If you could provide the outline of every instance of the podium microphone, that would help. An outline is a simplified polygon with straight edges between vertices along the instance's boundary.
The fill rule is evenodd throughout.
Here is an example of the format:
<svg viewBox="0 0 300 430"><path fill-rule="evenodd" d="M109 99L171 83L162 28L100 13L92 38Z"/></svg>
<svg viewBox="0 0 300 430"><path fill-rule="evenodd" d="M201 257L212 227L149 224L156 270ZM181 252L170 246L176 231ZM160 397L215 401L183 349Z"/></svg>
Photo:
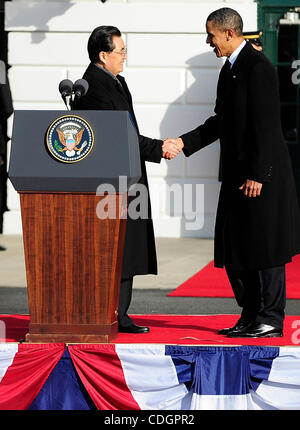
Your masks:
<svg viewBox="0 0 300 430"><path fill-rule="evenodd" d="M63 80L62 80L59 85L59 91L62 97L67 108L70 109L67 102L67 97L70 104L73 90L73 83L71 80L67 79Z"/></svg>
<svg viewBox="0 0 300 430"><path fill-rule="evenodd" d="M84 79L79 79L74 83L73 88L73 92L75 96L75 99L78 99L86 94L88 90L89 86L88 82Z"/></svg>

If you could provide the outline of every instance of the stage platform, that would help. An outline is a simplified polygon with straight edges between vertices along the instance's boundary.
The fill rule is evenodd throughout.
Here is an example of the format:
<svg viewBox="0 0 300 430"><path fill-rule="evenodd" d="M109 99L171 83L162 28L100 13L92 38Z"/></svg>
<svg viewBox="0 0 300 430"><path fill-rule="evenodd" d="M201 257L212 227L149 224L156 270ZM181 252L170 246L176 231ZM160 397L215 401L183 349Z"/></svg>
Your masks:
<svg viewBox="0 0 300 430"><path fill-rule="evenodd" d="M153 314L149 315L131 315L135 323L139 325L145 325L150 327L150 332L143 334L133 334L119 333L113 343L120 343L138 344L142 343L157 344L192 345L229 345L294 346L300 343L300 316L286 316L284 326L284 336L280 338L250 339L236 338L229 338L218 334L218 330L225 327L232 327L237 321L240 315L188 315ZM25 339L30 320L29 315L18 315L0 315L0 319L5 325L6 335L4 340L2 336L2 341L11 342L19 342Z"/></svg>
<svg viewBox="0 0 300 430"><path fill-rule="evenodd" d="M132 410L235 410L300 409L300 320L300 316L286 316L284 337L264 339L232 339L216 334L219 329L234 324L239 315L132 315L136 324L148 324L151 330L148 334L130 335L121 332L112 344L38 344L20 343L28 329L29 315L0 315L2 334L5 325L6 331L5 342L0 344L0 410Z"/></svg>
<svg viewBox="0 0 300 430"><path fill-rule="evenodd" d="M130 309L137 324L149 325L151 330L149 334L132 335L120 333L112 344L34 344L20 343L28 330L29 321L22 237L1 236L1 244L6 246L8 250L1 254L1 290L0 331L5 342L0 343L0 410L82 411L101 410L128 415L127 410L138 413L164 413L189 410L244 410L287 409L300 410L300 327L299 300L287 300L287 311L283 338L258 339L232 339L216 334L220 328L233 325L239 317L240 310L232 298L170 297L166 295L207 265L213 257L213 241L196 239L157 239L157 246L160 263L159 276L137 276L134 285L134 294Z"/></svg>

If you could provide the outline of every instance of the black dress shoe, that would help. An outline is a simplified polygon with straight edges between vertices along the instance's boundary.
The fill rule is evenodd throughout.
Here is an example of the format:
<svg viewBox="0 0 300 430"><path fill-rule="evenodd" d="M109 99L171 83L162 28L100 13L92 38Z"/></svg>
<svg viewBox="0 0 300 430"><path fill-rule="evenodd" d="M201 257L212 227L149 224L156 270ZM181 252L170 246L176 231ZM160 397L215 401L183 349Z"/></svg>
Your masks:
<svg viewBox="0 0 300 430"><path fill-rule="evenodd" d="M280 329L273 326L260 323L256 322L253 322L253 323L244 329L237 332L229 332L226 337L238 337L257 338L280 337L284 336L283 335L283 330Z"/></svg>
<svg viewBox="0 0 300 430"><path fill-rule="evenodd" d="M132 324L128 326L121 326L119 325L118 331L122 333L147 333L150 331L149 327L147 327L139 326L135 324Z"/></svg>
<svg viewBox="0 0 300 430"><path fill-rule="evenodd" d="M240 320L233 326L234 327L221 329L217 332L219 333L217 334L226 335L229 333L235 333L248 327L251 323L247 322L247 323Z"/></svg>
<svg viewBox="0 0 300 430"><path fill-rule="evenodd" d="M0 245L0 251L5 251L6 249L4 246Z"/></svg>

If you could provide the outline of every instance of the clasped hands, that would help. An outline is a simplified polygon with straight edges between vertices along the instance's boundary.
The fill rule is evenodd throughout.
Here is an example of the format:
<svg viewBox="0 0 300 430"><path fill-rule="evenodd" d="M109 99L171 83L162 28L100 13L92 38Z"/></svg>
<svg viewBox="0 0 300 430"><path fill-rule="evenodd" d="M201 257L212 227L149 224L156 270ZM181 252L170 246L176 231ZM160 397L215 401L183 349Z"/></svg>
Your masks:
<svg viewBox="0 0 300 430"><path fill-rule="evenodd" d="M184 145L182 139L180 138L169 138L164 140L162 147L162 154L163 158L168 159L172 159L176 157L182 149Z"/></svg>

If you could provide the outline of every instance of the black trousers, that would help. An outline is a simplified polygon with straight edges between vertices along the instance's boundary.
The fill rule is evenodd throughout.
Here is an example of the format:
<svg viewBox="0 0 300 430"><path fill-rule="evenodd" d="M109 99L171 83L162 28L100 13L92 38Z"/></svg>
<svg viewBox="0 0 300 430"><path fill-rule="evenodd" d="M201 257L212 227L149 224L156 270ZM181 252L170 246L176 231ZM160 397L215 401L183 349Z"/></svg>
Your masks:
<svg viewBox="0 0 300 430"><path fill-rule="evenodd" d="M250 322L255 321L261 323L270 325L283 330L283 323L285 314L286 296L286 284L285 265L276 267L261 270L241 271L232 271L229 267L225 267L227 274L235 295L238 305L242 307L241 319L246 322Z"/></svg>
<svg viewBox="0 0 300 430"><path fill-rule="evenodd" d="M121 279L120 294L119 302L118 315L118 322L120 326L127 327L134 323L133 322L131 318L128 316L127 312L129 308L131 301L132 296L133 278L128 278L126 279Z"/></svg>

